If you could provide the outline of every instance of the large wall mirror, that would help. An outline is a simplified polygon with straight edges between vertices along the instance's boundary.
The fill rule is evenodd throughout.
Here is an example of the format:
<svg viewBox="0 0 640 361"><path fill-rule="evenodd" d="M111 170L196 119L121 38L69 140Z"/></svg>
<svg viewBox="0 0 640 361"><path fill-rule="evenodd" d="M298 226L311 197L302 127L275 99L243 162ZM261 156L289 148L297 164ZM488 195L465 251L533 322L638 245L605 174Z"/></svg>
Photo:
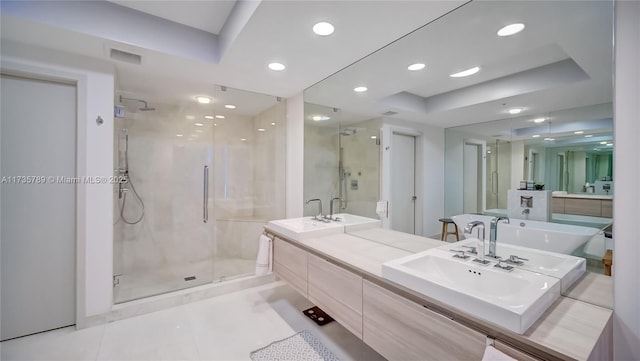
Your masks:
<svg viewBox="0 0 640 361"><path fill-rule="evenodd" d="M375 216L374 187L379 189L377 199L388 200L391 196L387 189L393 164L386 155L395 132L387 129L406 129L416 136L415 151L416 195L423 208L414 233L430 237L439 233L438 217L467 213L501 215L507 207L507 192L524 184L553 193L553 221L605 229L612 224L611 203L614 199L612 93L613 1L472 1L400 39L315 85L305 91L305 197L346 197L349 201L359 190L351 191L351 178L343 185L345 174L358 174L352 166L346 166L347 138L363 169L371 166L371 172L361 172L361 177L379 175L362 208L353 207L349 212ZM561 199L590 199L600 200L598 211L582 212ZM524 24L524 30L509 36L501 36L497 30L514 23ZM605 247L605 240L598 245L592 261L598 263ZM356 142L353 136L359 133L369 138ZM306 208L305 215L312 215L317 210ZM379 168L372 169L377 156ZM357 185L370 184L361 179Z"/></svg>

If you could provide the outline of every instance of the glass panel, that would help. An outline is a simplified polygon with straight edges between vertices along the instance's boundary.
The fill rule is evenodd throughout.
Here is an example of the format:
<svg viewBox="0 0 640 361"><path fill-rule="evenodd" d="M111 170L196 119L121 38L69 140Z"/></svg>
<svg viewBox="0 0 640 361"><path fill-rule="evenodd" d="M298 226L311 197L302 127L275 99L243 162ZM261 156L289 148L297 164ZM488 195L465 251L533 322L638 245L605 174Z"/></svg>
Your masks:
<svg viewBox="0 0 640 361"><path fill-rule="evenodd" d="M225 87L217 87L214 103L215 153L215 163L214 170L215 186L212 194L215 198L215 255L213 265L213 281L221 281L254 274L258 247L258 239L267 220L285 218L285 170L286 146L285 137L286 103L283 99Z"/></svg>
<svg viewBox="0 0 640 361"><path fill-rule="evenodd" d="M166 100L147 94L120 91L115 102L124 108L124 117L115 120L115 154L116 174L120 174L124 181L114 187L115 206L114 244L116 257L114 267L117 286L114 293L114 299L116 303L212 282L213 232L214 222L206 222L206 204L212 210L205 197L207 188L212 189L211 173L213 150L213 127L203 121L204 114L212 111L212 106L200 104L191 99L181 100Z"/></svg>

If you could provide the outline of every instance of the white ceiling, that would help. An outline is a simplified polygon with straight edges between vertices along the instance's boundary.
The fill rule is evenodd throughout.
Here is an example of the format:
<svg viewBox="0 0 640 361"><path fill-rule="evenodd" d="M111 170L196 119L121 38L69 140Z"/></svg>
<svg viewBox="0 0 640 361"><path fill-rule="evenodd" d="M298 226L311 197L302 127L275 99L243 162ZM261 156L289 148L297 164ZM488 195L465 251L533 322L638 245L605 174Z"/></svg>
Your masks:
<svg viewBox="0 0 640 361"><path fill-rule="evenodd" d="M219 34L222 29L237 0L196 1L188 0L174 0L152 1L146 0L142 1L136 0L109 0L110 2L146 13L178 23L182 24L214 34Z"/></svg>
<svg viewBox="0 0 640 361"><path fill-rule="evenodd" d="M194 95L211 93L219 85L287 98L300 93L306 88L364 57L372 52L464 3L459 0L433 1L268 1L270 0L237 2L231 10L233 2L223 1L130 1L97 2L105 9L121 11L125 5L129 12L112 23L104 25L104 14L87 11L84 18L77 17L69 25L69 15L63 23L52 14L34 15L34 10L12 10L12 2L2 0L2 47L9 50L9 44L24 44L54 49L112 62L116 68L118 90L146 97L150 101L163 98L193 99ZM147 16L139 19L153 23L167 22L166 28L171 28L176 22L211 33L212 38L227 42L218 62L208 62L141 45L141 40L152 43L162 41L160 34L156 39L149 39L132 30L140 24L128 23L141 14L139 10L158 17L155 21ZM112 60L108 56L111 48L142 55L140 66ZM330 21L335 25L336 33L327 37L319 37L310 30L317 21ZM239 20L236 11L241 3L251 3L258 6L248 18ZM267 69L267 64L274 61L283 62L288 68L282 72L274 72ZM177 40L190 46L190 38ZM91 24L100 24L105 35L100 37L100 28ZM55 6L56 1L48 1L48 6Z"/></svg>

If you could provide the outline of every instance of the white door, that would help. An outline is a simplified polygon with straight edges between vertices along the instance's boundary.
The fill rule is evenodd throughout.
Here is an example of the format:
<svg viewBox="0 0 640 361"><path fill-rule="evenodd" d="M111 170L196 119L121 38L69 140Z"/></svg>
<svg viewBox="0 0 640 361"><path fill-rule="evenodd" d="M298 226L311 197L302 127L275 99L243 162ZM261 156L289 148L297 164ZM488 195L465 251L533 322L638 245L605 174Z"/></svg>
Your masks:
<svg viewBox="0 0 640 361"><path fill-rule="evenodd" d="M391 229L408 233L415 234L415 207L416 203L415 180L415 136L393 133L391 145L391 197L390 201Z"/></svg>
<svg viewBox="0 0 640 361"><path fill-rule="evenodd" d="M0 82L1 185L0 190L1 210L0 219L1 289L1 322L0 339L3 340L75 324L75 222L76 187L73 183L55 184L49 177L76 177L76 87L71 85L2 75ZM18 178L22 176L34 178Z"/></svg>

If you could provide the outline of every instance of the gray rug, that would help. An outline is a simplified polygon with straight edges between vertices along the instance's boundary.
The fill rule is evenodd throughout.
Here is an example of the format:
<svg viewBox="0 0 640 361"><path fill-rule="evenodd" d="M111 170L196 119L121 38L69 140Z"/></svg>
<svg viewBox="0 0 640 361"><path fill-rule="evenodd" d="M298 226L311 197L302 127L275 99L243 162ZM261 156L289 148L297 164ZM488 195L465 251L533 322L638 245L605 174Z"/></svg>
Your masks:
<svg viewBox="0 0 640 361"><path fill-rule="evenodd" d="M257 350L250 353L251 360L256 361L283 361L287 360L296 361L338 361L340 360L309 332L305 330L283 340L276 341L265 347Z"/></svg>

